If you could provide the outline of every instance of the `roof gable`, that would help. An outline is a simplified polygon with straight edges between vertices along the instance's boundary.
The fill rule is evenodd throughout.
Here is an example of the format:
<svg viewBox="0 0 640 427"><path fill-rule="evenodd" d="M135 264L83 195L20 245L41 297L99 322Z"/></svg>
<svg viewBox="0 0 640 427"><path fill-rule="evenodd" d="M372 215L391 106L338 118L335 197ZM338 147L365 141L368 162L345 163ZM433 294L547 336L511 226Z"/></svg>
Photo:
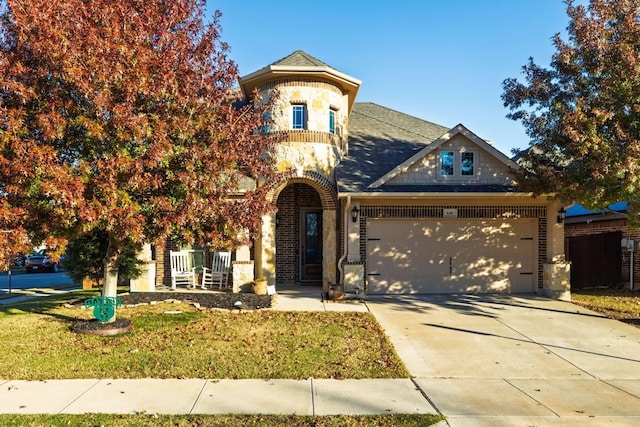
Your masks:
<svg viewBox="0 0 640 427"><path fill-rule="evenodd" d="M476 135L461 124L459 124L451 129L406 160L396 166L370 184L368 188L375 189L393 181L396 178L405 173L424 159L442 147L445 146L457 136L462 135L476 147L487 153L490 157L494 159L507 170L518 168L517 164L484 140ZM496 185L496 182L491 183Z"/></svg>
<svg viewBox="0 0 640 427"><path fill-rule="evenodd" d="M422 149L450 128L430 122L372 103L357 102L354 106L348 122L348 156L344 157L336 169L339 189L344 192L355 192L366 191L367 186L373 181Z"/></svg>
<svg viewBox="0 0 640 427"><path fill-rule="evenodd" d="M446 127L411 116L376 104L357 102L354 107L348 123L348 153L336 167L336 175L339 194L366 194L383 193L389 195L451 193L510 193L517 192L517 188L513 183L509 169L517 166L502 153L461 125L452 128ZM438 148L462 142L480 154L484 160L489 160L501 179L487 179L473 181L430 180L426 174L420 175L418 169L423 161L430 156L434 159L438 154ZM408 178L410 173L419 178L412 181ZM491 176L490 171L486 171L482 178Z"/></svg>

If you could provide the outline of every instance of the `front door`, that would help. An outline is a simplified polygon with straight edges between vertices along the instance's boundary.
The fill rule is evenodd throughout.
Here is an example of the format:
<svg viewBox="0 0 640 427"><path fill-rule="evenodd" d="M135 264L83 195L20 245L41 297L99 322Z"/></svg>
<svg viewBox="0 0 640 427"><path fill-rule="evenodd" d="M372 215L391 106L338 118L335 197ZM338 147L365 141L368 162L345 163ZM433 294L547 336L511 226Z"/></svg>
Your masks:
<svg viewBox="0 0 640 427"><path fill-rule="evenodd" d="M322 282L322 255L323 251L322 240L322 210L314 209L302 209L300 245L301 261L301 282Z"/></svg>

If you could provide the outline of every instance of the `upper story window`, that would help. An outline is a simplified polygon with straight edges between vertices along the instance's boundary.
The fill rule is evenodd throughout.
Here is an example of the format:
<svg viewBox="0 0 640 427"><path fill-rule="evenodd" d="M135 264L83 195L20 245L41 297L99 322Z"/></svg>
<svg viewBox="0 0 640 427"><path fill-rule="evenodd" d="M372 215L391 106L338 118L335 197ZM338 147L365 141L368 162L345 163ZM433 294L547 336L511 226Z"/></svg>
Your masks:
<svg viewBox="0 0 640 427"><path fill-rule="evenodd" d="M453 176L454 174L455 160L453 151L441 151L440 154L440 172L442 176Z"/></svg>
<svg viewBox="0 0 640 427"><path fill-rule="evenodd" d="M473 176L475 172L474 152L461 152L460 170L461 176Z"/></svg>
<svg viewBox="0 0 640 427"><path fill-rule="evenodd" d="M476 171L475 166L475 157L474 152L464 151L459 152L451 151L440 151L440 175L443 177L469 177L474 176Z"/></svg>
<svg viewBox="0 0 640 427"><path fill-rule="evenodd" d="M293 104L292 107L292 129L306 129L306 105L302 104Z"/></svg>
<svg viewBox="0 0 640 427"><path fill-rule="evenodd" d="M329 113L329 132L333 134L337 133L336 132L336 110L330 108Z"/></svg>

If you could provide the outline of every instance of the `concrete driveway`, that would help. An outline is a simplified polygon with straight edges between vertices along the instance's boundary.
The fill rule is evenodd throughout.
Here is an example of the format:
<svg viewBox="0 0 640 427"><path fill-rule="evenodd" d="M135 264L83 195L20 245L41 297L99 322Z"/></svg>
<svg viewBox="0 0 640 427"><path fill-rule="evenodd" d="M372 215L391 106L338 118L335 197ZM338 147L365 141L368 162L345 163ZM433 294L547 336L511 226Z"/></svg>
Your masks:
<svg viewBox="0 0 640 427"><path fill-rule="evenodd" d="M366 304L385 330L417 384L436 408L446 416L450 426L485 426L598 425L640 426L640 329L602 316L569 303L532 296L371 296Z"/></svg>

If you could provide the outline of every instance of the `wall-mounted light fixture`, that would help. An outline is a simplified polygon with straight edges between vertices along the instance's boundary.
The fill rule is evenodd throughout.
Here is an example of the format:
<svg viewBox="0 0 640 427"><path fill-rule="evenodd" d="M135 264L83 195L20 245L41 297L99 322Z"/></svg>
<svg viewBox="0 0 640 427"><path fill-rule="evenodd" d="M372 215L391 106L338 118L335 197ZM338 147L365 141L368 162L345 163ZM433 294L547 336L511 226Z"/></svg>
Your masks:
<svg viewBox="0 0 640 427"><path fill-rule="evenodd" d="M276 227L278 227L280 224L280 216L277 214L276 213L275 222Z"/></svg>
<svg viewBox="0 0 640 427"><path fill-rule="evenodd" d="M564 221L566 217L566 212L564 208L563 207L558 211L557 222L561 225Z"/></svg>
<svg viewBox="0 0 640 427"><path fill-rule="evenodd" d="M361 211L357 208L355 205L351 211L352 218L352 222L356 223L358 220L359 212Z"/></svg>

